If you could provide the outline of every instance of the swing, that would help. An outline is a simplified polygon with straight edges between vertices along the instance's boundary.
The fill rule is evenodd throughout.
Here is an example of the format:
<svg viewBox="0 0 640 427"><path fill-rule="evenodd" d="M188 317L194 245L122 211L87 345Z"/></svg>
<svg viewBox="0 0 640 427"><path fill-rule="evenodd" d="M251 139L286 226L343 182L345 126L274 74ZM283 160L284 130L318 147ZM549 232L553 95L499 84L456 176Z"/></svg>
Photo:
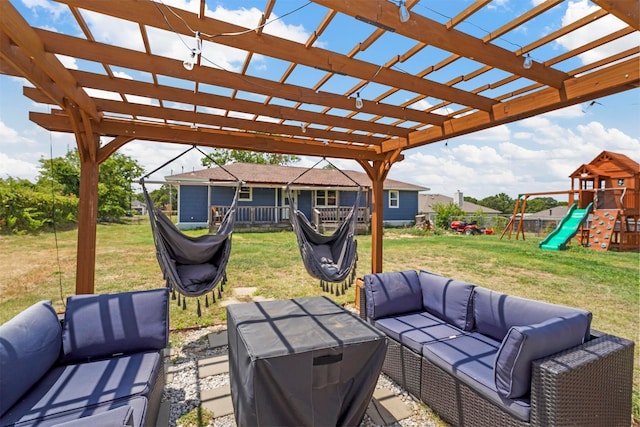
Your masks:
<svg viewBox="0 0 640 427"><path fill-rule="evenodd" d="M289 200L290 221L297 240L303 262L308 273L313 277L319 279L323 290L333 292L334 283L343 282L342 287L336 285L335 290L336 295L344 294L346 287L351 286L355 278L357 259L357 242L354 238L357 224L357 212L359 205L362 186L341 170L337 168L324 157L313 166L302 173L286 185L286 189ZM295 207L291 191L291 185L305 174L314 168L324 160L358 186L358 190L354 203L348 214L332 235L325 235L319 232L310 222L303 212Z"/></svg>
<svg viewBox="0 0 640 427"><path fill-rule="evenodd" d="M175 291L185 297L199 297L211 291L220 283L218 294L221 298L221 289L226 280L226 267L231 253L231 240L239 194L242 183L238 178L197 147L195 145L187 150L141 178L139 182L142 187L148 209L157 258L164 277L175 298ZM149 176L195 148L232 176L237 182L236 191L230 208L222 220L216 234L208 234L196 237L189 236L182 233L164 213L155 206L146 188L145 181ZM186 309L186 300L182 298L182 306ZM200 303L198 299L198 315L200 315ZM213 303L216 295L212 295ZM208 297L205 302L208 306Z"/></svg>

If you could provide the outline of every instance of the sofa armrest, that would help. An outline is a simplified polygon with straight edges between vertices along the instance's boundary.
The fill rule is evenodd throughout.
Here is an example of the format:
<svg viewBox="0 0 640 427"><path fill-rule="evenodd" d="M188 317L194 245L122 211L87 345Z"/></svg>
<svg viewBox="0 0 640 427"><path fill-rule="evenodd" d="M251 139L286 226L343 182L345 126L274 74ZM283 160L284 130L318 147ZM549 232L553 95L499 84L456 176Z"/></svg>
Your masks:
<svg viewBox="0 0 640 427"><path fill-rule="evenodd" d="M631 421L634 350L634 342L611 335L602 335L579 346L533 362L531 392L531 426L566 425L592 425L629 426ZM599 336L597 332L591 335Z"/></svg>
<svg viewBox="0 0 640 427"><path fill-rule="evenodd" d="M51 427L117 427L134 427L133 408L130 406L122 406L117 408L93 415L62 423L56 424Z"/></svg>

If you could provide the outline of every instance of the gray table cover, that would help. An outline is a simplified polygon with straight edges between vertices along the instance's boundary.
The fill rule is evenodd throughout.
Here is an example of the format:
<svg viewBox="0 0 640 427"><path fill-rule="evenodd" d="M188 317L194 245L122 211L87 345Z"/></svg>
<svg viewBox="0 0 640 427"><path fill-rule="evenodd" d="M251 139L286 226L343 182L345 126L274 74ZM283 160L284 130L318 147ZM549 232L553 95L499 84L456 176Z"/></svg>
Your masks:
<svg viewBox="0 0 640 427"><path fill-rule="evenodd" d="M358 425L363 418L373 393L386 353L386 337L357 316L324 297L304 298L228 305L227 314L231 392L237 426L317 426Z"/></svg>

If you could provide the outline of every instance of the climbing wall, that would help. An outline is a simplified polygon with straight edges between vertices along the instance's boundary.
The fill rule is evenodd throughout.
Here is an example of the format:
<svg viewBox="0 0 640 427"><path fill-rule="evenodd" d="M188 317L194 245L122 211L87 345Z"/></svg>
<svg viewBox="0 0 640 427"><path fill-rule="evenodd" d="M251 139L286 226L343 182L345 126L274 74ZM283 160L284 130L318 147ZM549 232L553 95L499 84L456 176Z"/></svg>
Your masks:
<svg viewBox="0 0 640 427"><path fill-rule="evenodd" d="M593 210L593 217L589 231L589 237L587 246L594 250L605 251L609 250L611 242L612 235L615 229L616 223L622 210L610 209Z"/></svg>

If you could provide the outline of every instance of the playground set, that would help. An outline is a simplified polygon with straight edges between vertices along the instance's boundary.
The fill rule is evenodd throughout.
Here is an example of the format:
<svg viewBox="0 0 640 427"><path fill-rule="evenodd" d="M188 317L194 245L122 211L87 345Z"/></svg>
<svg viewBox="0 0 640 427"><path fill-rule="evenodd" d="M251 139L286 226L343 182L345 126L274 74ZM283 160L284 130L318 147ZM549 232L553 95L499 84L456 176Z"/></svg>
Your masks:
<svg viewBox="0 0 640 427"><path fill-rule="evenodd" d="M604 150L588 164L583 164L571 174L571 190L519 194L512 216L501 236L508 234L510 240L516 222L516 240L521 234L524 241L523 221L528 198L534 196L567 194L570 208L554 230L540 242L539 247L545 250L565 250L573 237L581 246L600 251L640 251L640 229L638 223L640 219L640 165L625 155Z"/></svg>

